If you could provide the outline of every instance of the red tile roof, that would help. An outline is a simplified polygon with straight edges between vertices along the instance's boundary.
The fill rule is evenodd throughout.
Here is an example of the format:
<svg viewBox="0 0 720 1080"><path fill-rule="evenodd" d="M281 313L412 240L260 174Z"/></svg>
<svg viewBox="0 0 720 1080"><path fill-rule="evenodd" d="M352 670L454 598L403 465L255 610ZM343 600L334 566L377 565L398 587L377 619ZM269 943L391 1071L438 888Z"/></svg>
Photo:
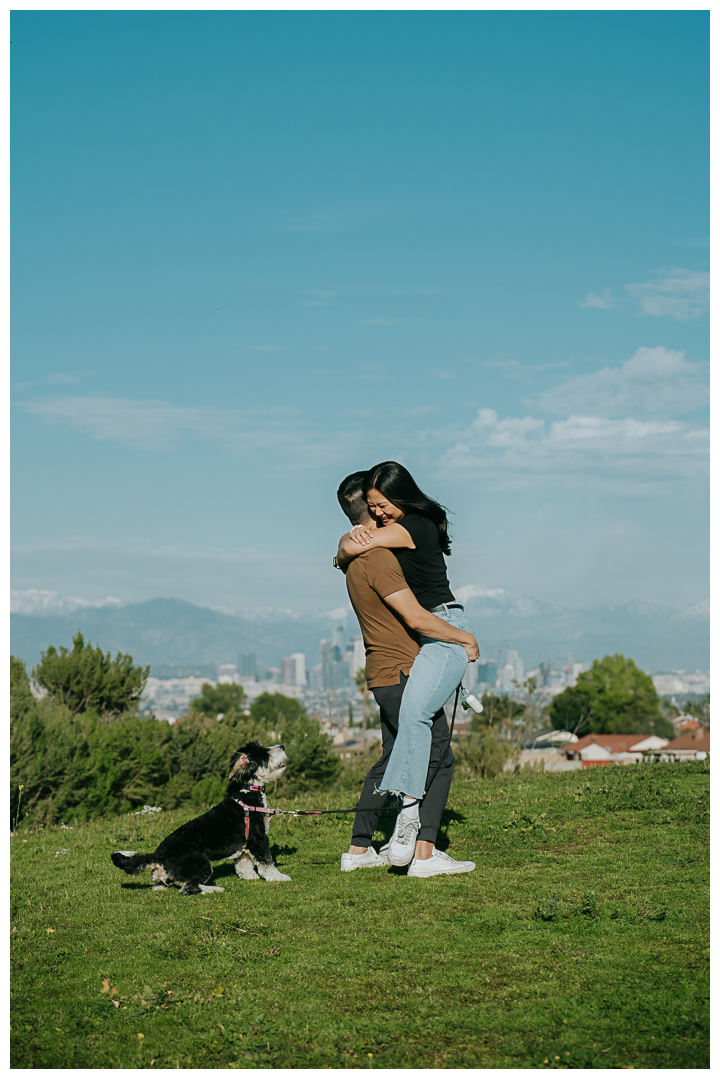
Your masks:
<svg viewBox="0 0 720 1080"><path fill-rule="evenodd" d="M685 750L710 751L710 733L709 729L701 728L686 733L673 740L664 748L666 751L679 750Z"/></svg>
<svg viewBox="0 0 720 1080"><path fill-rule="evenodd" d="M569 751L579 751L594 743L607 748L612 753L617 753L629 751L631 747L650 737L650 733L646 734L622 735L593 734L585 736L574 743L568 743L564 748Z"/></svg>

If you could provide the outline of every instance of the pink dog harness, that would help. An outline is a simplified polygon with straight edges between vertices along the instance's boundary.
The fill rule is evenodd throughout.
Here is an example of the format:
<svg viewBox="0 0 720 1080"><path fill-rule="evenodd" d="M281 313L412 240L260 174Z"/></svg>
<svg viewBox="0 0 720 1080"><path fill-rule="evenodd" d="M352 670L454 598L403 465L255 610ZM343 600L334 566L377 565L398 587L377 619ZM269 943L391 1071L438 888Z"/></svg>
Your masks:
<svg viewBox="0 0 720 1080"><path fill-rule="evenodd" d="M243 808L245 821L245 839L249 839L250 817L250 812L257 812L270 815L284 814L292 816L305 815L320 815L324 812L315 810L308 811L286 810L277 809L266 807L252 806L244 803L241 799L235 798L234 800L239 806ZM263 791L262 786L252 785L249 790L254 791Z"/></svg>

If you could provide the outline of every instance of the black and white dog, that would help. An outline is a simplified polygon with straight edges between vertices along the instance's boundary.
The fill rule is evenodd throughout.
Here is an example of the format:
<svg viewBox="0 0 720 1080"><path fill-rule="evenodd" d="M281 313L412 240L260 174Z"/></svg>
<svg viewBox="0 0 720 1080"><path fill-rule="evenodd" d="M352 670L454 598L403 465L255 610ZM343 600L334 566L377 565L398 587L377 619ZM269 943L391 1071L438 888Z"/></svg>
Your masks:
<svg viewBox="0 0 720 1080"><path fill-rule="evenodd" d="M267 748L253 741L240 748L232 757L227 793L222 802L201 816L184 824L173 832L150 855L121 850L111 854L113 863L128 874L137 874L151 868L156 891L170 885L179 886L181 895L225 891L220 887L206 884L212 876L211 860L234 859L236 874L244 880L290 881L290 877L278 871L271 854L268 837L270 815L255 811L245 811L237 799L249 806L267 807L264 786L281 776L286 766L287 758L282 744Z"/></svg>

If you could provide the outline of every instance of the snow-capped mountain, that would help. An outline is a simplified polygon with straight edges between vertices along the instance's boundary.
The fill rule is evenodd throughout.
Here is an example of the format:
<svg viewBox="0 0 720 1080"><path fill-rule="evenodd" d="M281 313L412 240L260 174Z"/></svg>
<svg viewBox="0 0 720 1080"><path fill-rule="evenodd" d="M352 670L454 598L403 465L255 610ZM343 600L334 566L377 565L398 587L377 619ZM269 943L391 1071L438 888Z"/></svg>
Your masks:
<svg viewBox="0 0 720 1080"><path fill-rule="evenodd" d="M308 666L318 662L320 638L328 638L336 625L344 624L347 637L360 632L350 605L329 611L303 612L269 609L233 613L201 607L177 599L161 599L125 604L113 597L91 602L34 589L14 592L11 622L11 650L32 667L49 644L70 646L72 635L81 628L87 638L107 650L129 652L138 663L157 665L210 665L236 662L239 652L255 652L260 665L279 666L280 658L298 651L306 654ZM456 590L474 626L482 653L489 658L500 659L511 649L517 650L529 669L545 659L558 666L571 660L589 662L608 653L622 652L648 671L708 669L709 665L709 604L704 601L676 610L645 601L603 605L590 609L571 609L502 589L468 585Z"/></svg>

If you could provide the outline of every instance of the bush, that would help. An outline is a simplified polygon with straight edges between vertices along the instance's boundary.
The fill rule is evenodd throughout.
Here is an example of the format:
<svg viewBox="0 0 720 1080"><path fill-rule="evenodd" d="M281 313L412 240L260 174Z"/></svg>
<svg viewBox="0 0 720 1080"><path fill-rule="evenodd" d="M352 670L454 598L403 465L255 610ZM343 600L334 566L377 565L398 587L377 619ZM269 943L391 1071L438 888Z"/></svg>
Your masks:
<svg viewBox="0 0 720 1080"><path fill-rule="evenodd" d="M51 695L39 701L32 696L24 663L11 657L11 819L47 825L74 818L81 820L112 813L123 813L150 803L170 810L187 803L197 807L218 801L224 796L231 753L250 739L284 742L291 765L278 787L284 795L330 787L343 769L332 749L331 741L297 701L280 695L261 695L248 715L232 707L222 721L208 720L194 712L174 725L139 717L132 711L120 717L89 710L77 713Z"/></svg>
<svg viewBox="0 0 720 1080"><path fill-rule="evenodd" d="M41 656L41 662L33 671L33 676L38 685L46 689L57 702L66 705L73 714L94 710L98 712L124 713L136 709L145 686L150 669L133 665L132 656L118 653L113 661L109 652L105 655L100 648L85 643L82 633L78 632L73 638L73 649L49 647Z"/></svg>
<svg viewBox="0 0 720 1080"><path fill-rule="evenodd" d="M487 728L482 734L473 733L460 735L453 749L458 771L465 779L486 779L495 777L502 773L508 760L515 756L517 750L513 744L502 741Z"/></svg>
<svg viewBox="0 0 720 1080"><path fill-rule="evenodd" d="M323 733L318 721L309 717L301 704L294 699L280 694L263 693L255 700L250 710L251 718L268 733L268 737L284 745L288 758L288 768L277 786L278 793L293 795L305 791L332 787L342 771L341 761L333 751L331 738Z"/></svg>

